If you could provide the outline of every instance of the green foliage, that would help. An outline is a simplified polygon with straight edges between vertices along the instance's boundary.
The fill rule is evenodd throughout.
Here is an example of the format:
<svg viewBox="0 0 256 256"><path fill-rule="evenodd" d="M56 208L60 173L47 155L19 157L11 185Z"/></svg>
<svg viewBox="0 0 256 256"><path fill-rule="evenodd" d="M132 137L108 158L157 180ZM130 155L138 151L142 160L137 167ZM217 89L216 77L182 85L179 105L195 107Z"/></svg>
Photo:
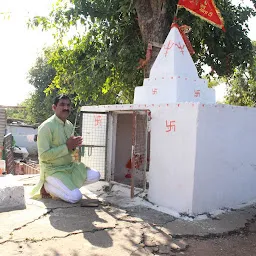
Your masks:
<svg viewBox="0 0 256 256"><path fill-rule="evenodd" d="M55 36L58 47L47 53L50 66L54 68L56 74L50 86L46 90L47 94L56 90L76 95L75 100L87 104L101 104L132 103L134 88L143 84L143 72L136 69L139 58L145 58L146 42L141 41L143 37L138 22L138 14L134 4L137 1L125 0L76 0L64 1L58 0L49 17L35 17L30 24L34 26L41 26L45 29L54 29L56 32ZM223 15L225 22L226 33L182 9L178 12L179 23L189 25L193 28L189 36L196 53L193 57L200 73L202 65L206 64L212 67L211 76L215 73L222 77L232 74L237 67L244 71L252 62L252 46L250 40L247 36L248 32L247 20L251 16L255 15L255 11L249 7L234 6L230 0L216 0L217 5ZM76 27L80 29L80 33L71 38L66 45L62 42L65 34ZM168 18L170 24L172 20L177 1L167 0L167 8L170 14ZM149 17L147 13L140 13L140 18ZM155 30L169 30L162 26ZM150 5L150 1L144 0L145 4Z"/></svg>
<svg viewBox="0 0 256 256"><path fill-rule="evenodd" d="M69 27L78 23L83 24L89 29L84 36L76 36L69 40L68 46L62 46L58 40L59 46L55 51L50 54L50 64L54 67L57 72L52 84L47 90L48 93L57 88L62 92L76 94L76 100L82 101L86 104L101 104L130 103L133 99L133 92L135 87L142 84L143 78L142 71L137 71L138 59L143 56L144 50L144 45L141 40L140 32L133 12L122 15L121 10L131 10L130 1L108 3L108 1L74 1L74 6L68 9L62 5L62 1L59 1L54 9L48 22L53 19L52 28L62 28L58 31L60 37L63 36L63 30L69 31ZM46 23L44 17L37 17L34 21L34 25L40 24L44 26ZM132 20L129 16L133 16Z"/></svg>
<svg viewBox="0 0 256 256"><path fill-rule="evenodd" d="M48 89L48 91L58 88L62 91L70 93L77 93L79 100L83 100L87 104L95 104L128 103L132 101L134 88L142 83L142 78L141 71L137 71L136 66L139 58L137 41L133 41L132 31L120 30L99 24L94 24L86 36L70 40L71 47L60 47L52 54L50 62L53 67L57 70L57 74L54 79L52 84ZM123 38L126 38L125 42L119 43ZM107 33L110 37L105 37ZM141 53L143 49L141 46Z"/></svg>
<svg viewBox="0 0 256 256"><path fill-rule="evenodd" d="M30 123L27 119L28 114L26 109L23 105L23 103L22 103L18 106L22 108L9 108L6 110L7 116L7 118L16 119L21 120L19 121L23 121L27 123Z"/></svg>
<svg viewBox="0 0 256 256"><path fill-rule="evenodd" d="M253 42L253 48L254 50L252 55L253 59L253 60L252 64L247 66L246 70L240 67L237 68L232 76L228 78L225 78L225 82L228 84L227 95L225 99L225 103L234 105L247 106L251 106L251 107L256 105L256 42Z"/></svg>

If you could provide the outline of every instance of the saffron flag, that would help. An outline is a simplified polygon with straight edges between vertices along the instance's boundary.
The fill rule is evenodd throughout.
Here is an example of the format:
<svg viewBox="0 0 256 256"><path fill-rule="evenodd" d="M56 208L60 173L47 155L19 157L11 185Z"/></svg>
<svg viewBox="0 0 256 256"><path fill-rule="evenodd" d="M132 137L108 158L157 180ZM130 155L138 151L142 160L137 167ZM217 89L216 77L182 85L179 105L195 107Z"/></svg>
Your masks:
<svg viewBox="0 0 256 256"><path fill-rule="evenodd" d="M219 10L216 6L214 0L179 0L178 4L178 8L182 8L182 7L186 9L193 14L197 16L220 28L224 31L225 31L223 18L222 17Z"/></svg>

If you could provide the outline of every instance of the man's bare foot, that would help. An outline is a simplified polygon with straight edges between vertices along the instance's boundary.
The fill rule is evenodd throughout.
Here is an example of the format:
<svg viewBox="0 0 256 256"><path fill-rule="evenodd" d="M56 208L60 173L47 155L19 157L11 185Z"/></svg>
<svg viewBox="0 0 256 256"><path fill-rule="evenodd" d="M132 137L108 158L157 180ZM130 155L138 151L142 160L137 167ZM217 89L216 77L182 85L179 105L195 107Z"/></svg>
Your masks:
<svg viewBox="0 0 256 256"><path fill-rule="evenodd" d="M44 187L44 184L40 191L40 193L43 199L44 198L52 198L50 194L47 192L46 191Z"/></svg>

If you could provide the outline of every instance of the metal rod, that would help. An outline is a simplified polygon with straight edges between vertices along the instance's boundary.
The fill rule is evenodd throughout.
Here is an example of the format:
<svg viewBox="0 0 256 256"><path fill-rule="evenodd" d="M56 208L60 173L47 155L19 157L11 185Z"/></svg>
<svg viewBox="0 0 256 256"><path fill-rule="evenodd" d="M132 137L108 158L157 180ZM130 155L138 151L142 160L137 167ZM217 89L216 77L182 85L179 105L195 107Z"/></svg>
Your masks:
<svg viewBox="0 0 256 256"><path fill-rule="evenodd" d="M146 187L146 178L147 164L148 160L147 162L148 154L147 156L148 144L148 112L149 111L145 110L146 116L145 114L146 122L145 138L145 154L144 159L143 174L143 191L145 191Z"/></svg>
<svg viewBox="0 0 256 256"><path fill-rule="evenodd" d="M104 145L94 145L86 144L82 144L81 147L88 147L92 148L96 147L100 148L107 147Z"/></svg>
<svg viewBox="0 0 256 256"><path fill-rule="evenodd" d="M132 166L131 171L131 198L134 198L134 182L135 166L135 153L136 137L136 132L137 132L136 130L137 126L136 128L137 117L136 119L137 115L137 113L135 110L133 113L133 133L132 144L131 161L131 168Z"/></svg>
<svg viewBox="0 0 256 256"><path fill-rule="evenodd" d="M132 145L131 161L132 168L131 169L131 198L134 198L134 178L135 164L134 149L134 145Z"/></svg>
<svg viewBox="0 0 256 256"><path fill-rule="evenodd" d="M179 11L179 7L177 5L176 10L174 14L173 23L176 23L177 19L178 11Z"/></svg>
<svg viewBox="0 0 256 256"><path fill-rule="evenodd" d="M108 155L108 137L109 121L109 115L110 114L106 113L106 127L105 132L106 136L105 143L105 163L104 178L105 181L107 175L107 171L108 163L107 165Z"/></svg>
<svg viewBox="0 0 256 256"><path fill-rule="evenodd" d="M81 109L78 107L77 109L75 120L72 133L72 135L73 137L75 132L77 120L79 110ZM78 106L81 104L81 100L78 105Z"/></svg>
<svg viewBox="0 0 256 256"><path fill-rule="evenodd" d="M80 127L79 132L80 130L80 134L83 138L82 126L83 122L83 113L80 113ZM79 148L79 162L81 162L81 161L82 151L83 153L83 157L84 155L84 149L82 144Z"/></svg>
<svg viewBox="0 0 256 256"><path fill-rule="evenodd" d="M88 156L91 156L92 154L92 147L88 147Z"/></svg>
<svg viewBox="0 0 256 256"><path fill-rule="evenodd" d="M178 5L176 8L176 11L174 17L177 17L179 9Z"/></svg>

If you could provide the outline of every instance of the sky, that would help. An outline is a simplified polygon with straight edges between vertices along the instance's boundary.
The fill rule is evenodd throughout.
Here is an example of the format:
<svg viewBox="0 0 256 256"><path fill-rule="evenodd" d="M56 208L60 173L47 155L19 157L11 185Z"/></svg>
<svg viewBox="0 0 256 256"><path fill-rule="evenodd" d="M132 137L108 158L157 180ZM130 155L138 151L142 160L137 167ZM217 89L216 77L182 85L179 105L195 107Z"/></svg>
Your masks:
<svg viewBox="0 0 256 256"><path fill-rule="evenodd" d="M0 15L0 36L1 34L0 46L0 105L10 106L14 106L25 100L33 90L33 86L28 83L27 76L29 70L35 62L36 58L41 52L44 46L48 46L52 45L54 41L50 32L43 32L39 29L33 30L27 28L27 18L39 15L47 15L50 11L51 7L55 0L0 0L0 13L5 12L10 12L10 18L7 19ZM250 31L249 36L252 40L256 40L256 18L252 18L249 22ZM225 85L221 85L216 88L216 96L217 102L221 100L225 92ZM233 0L233 2L242 2L245 4L250 4L250 0Z"/></svg>
<svg viewBox="0 0 256 256"><path fill-rule="evenodd" d="M10 19L4 19L3 15L0 15L0 36L1 34L0 46L0 105L13 106L25 100L33 90L33 86L27 83L27 72L35 62L37 56L41 51L44 46L50 45L54 42L50 32L43 32L39 29L35 30L28 29L27 24L27 18L39 15L47 15L50 11L53 0L0 0L0 13L5 12L10 12Z"/></svg>

